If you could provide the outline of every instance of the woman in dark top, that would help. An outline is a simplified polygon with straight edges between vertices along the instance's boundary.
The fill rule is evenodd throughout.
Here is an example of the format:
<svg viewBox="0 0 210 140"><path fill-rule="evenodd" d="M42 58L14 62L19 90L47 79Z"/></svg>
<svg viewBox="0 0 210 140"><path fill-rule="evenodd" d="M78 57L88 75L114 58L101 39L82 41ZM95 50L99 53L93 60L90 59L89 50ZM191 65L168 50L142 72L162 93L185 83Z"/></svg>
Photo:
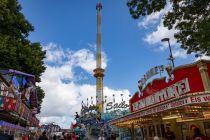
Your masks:
<svg viewBox="0 0 210 140"><path fill-rule="evenodd" d="M41 134L43 135L39 137L39 140L48 140L47 135L46 137L46 132L45 131Z"/></svg>
<svg viewBox="0 0 210 140"><path fill-rule="evenodd" d="M199 128L196 127L194 130L194 133L193 140L210 140L210 138L208 137L207 137L201 133Z"/></svg>

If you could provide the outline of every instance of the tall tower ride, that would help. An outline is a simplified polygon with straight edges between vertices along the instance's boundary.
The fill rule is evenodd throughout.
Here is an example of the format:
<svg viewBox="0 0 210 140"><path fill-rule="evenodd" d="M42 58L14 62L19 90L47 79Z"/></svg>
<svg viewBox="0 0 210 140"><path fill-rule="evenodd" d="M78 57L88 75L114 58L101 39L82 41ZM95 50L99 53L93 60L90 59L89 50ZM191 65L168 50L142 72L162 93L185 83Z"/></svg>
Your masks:
<svg viewBox="0 0 210 140"><path fill-rule="evenodd" d="M101 48L101 17L102 5L99 1L96 6L97 14L97 37L96 39L97 43L96 58L96 69L93 70L94 74L94 77L96 77L96 105L98 106L100 114L101 112L102 114L104 109L103 104L104 104L103 99L103 83L104 71L106 70L102 69L101 65L102 61Z"/></svg>

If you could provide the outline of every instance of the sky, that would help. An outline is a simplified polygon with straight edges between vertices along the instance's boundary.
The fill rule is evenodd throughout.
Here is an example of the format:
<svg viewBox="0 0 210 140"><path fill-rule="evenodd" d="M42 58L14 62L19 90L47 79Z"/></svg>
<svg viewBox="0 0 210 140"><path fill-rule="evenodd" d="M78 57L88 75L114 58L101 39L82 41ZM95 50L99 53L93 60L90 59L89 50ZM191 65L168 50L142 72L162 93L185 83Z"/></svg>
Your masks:
<svg viewBox="0 0 210 140"><path fill-rule="evenodd" d="M34 26L35 31L30 33L29 39L33 42L40 42L43 49L47 51L45 61L46 69L41 78L42 82L38 83L44 90L46 95L43 101L40 117L41 123L45 123L54 122L64 128L69 128L71 123L75 121L74 118L75 112L80 110L81 106L81 102L96 96L95 85L95 79L92 72L95 67L96 35L96 7L97 0L86 1L84 0L64 0L60 1L52 0L18 0L22 7L22 12L28 21ZM178 66L196 61L193 55L187 55L185 51L180 48L173 36L176 31L175 29L169 30L162 25L162 17L171 7L169 4L160 12L135 20L132 18L126 5L127 0L101 0L103 6L102 13L102 50L103 60L102 67L105 68L104 87L104 94L107 95L110 101L114 93L117 101L120 102L122 93L124 100L128 101L129 95L133 95L138 89L137 83L149 69L155 66L168 64L169 51L167 42L161 42L161 38L169 37L173 54L175 58L175 66Z"/></svg>

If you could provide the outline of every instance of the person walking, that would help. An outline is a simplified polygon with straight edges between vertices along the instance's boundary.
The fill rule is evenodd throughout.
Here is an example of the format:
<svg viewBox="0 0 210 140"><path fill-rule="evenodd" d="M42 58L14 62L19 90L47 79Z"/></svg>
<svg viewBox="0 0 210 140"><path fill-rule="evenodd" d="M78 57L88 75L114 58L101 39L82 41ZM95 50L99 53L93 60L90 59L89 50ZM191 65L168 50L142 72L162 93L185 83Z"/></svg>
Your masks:
<svg viewBox="0 0 210 140"><path fill-rule="evenodd" d="M175 140L175 136L173 132L171 131L169 127L166 127L165 140Z"/></svg>
<svg viewBox="0 0 210 140"><path fill-rule="evenodd" d="M210 140L210 138L206 136L201 133L199 128L195 127L197 128L194 128L194 133L193 140Z"/></svg>
<svg viewBox="0 0 210 140"><path fill-rule="evenodd" d="M76 134L73 132L71 135L71 139L73 140L77 140Z"/></svg>
<svg viewBox="0 0 210 140"><path fill-rule="evenodd" d="M65 136L65 132L62 132L62 134L59 140L67 140L67 138Z"/></svg>
<svg viewBox="0 0 210 140"><path fill-rule="evenodd" d="M46 132L44 131L41 136L40 136L38 140L48 140L47 135L46 137Z"/></svg>
<svg viewBox="0 0 210 140"><path fill-rule="evenodd" d="M57 140L57 137L54 133L53 138L53 140Z"/></svg>
<svg viewBox="0 0 210 140"><path fill-rule="evenodd" d="M100 135L98 139L99 140L105 140L105 139L103 135Z"/></svg>

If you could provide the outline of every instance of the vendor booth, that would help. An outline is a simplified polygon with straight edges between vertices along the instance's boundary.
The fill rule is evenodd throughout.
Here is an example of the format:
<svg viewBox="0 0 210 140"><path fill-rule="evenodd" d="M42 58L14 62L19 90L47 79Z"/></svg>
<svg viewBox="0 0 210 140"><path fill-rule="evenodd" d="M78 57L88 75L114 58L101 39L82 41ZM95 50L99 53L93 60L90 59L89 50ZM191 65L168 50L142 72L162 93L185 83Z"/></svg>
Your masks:
<svg viewBox="0 0 210 140"><path fill-rule="evenodd" d="M35 83L35 76L29 74L14 70L0 70L0 134L3 135L10 135L14 136L18 134L19 135L28 135L29 131L28 127L38 127L39 125L39 120L35 117L38 112L38 101Z"/></svg>
<svg viewBox="0 0 210 140"><path fill-rule="evenodd" d="M164 138L166 127L167 127L174 132L176 139L182 140L188 140L192 139L193 133L193 128L199 128L202 133L210 137L210 73L210 61L205 60L201 60L194 63L177 67L172 70L168 69L167 70L170 78L162 77L154 80L146 85L144 88L140 87L140 92L136 92L130 100L130 109L131 113L125 116L109 121L109 123L118 127L123 128L129 128L131 133L131 139L135 139L136 133L135 129L140 128L142 132L143 137L149 140L154 138L154 136L158 136L161 140Z"/></svg>

